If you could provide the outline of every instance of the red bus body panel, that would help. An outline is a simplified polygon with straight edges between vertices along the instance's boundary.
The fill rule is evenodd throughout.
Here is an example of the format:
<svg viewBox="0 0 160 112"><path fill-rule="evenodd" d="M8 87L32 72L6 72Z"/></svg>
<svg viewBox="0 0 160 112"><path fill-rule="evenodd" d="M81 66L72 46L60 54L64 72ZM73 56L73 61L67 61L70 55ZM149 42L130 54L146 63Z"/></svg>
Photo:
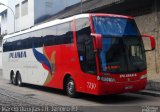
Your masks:
<svg viewBox="0 0 160 112"><path fill-rule="evenodd" d="M60 45L48 47L45 47L45 51L47 56L51 59L51 55L54 50L56 52L55 59L55 72L50 82L44 86L56 88L63 89L64 83L64 79L67 74L70 75L73 79L75 83L77 93L78 92L82 92L90 94L99 95L115 94L129 92L133 92L138 91L144 89L147 83L147 78L143 79L140 79L141 76L147 74L147 70L144 71L139 73L133 73L137 75L138 76L127 78L122 78L121 79L120 74L109 74L109 78L110 77L114 78L117 81L115 82L105 82L98 80L97 81L97 76L102 76L102 74L100 71L99 66L98 62L99 64L98 56L96 56L97 71L97 75L93 75L86 73L85 73L81 70L78 53L76 42L76 27L75 20L73 20L72 25L74 39L74 43L72 44ZM130 17L124 16L109 14L90 14L90 18L89 16L91 27L91 32L94 33L94 29L92 21L92 16L103 16L118 17L132 19L134 18ZM133 88L126 88L128 87L132 86L131 87ZM107 76L105 77L108 77L108 75Z"/></svg>

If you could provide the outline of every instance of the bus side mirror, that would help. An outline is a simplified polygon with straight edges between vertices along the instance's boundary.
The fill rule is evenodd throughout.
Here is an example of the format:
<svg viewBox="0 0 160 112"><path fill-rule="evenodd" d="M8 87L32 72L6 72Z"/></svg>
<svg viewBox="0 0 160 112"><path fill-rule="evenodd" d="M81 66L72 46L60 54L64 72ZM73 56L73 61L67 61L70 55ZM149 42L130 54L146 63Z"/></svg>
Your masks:
<svg viewBox="0 0 160 112"><path fill-rule="evenodd" d="M155 49L155 43L156 45L155 40L156 39L152 36L148 35L143 35L141 36L145 39L149 39L149 41L150 49L146 49L146 46L148 48L146 45L145 47L145 51L151 51Z"/></svg>
<svg viewBox="0 0 160 112"><path fill-rule="evenodd" d="M91 36L94 37L94 41L96 49L101 50L102 50L102 35L101 34L97 34L91 33Z"/></svg>

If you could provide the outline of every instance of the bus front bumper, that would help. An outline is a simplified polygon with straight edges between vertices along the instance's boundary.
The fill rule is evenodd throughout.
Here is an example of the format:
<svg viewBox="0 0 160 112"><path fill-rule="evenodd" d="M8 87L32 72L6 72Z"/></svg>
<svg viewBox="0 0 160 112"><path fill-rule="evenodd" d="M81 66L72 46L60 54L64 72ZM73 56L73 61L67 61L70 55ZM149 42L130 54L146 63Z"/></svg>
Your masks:
<svg viewBox="0 0 160 112"><path fill-rule="evenodd" d="M106 95L115 94L119 94L129 92L135 92L145 89L145 88L147 84L147 78L144 79L130 82L104 82L100 81L99 84L99 88L97 96L98 95Z"/></svg>

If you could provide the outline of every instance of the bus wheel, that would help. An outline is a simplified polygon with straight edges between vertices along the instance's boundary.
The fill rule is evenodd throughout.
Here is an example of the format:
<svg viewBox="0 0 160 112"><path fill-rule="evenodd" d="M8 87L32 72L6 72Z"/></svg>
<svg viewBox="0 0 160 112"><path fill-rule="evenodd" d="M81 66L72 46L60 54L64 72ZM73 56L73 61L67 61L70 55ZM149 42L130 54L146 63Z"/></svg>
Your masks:
<svg viewBox="0 0 160 112"><path fill-rule="evenodd" d="M68 78L67 82L66 83L66 92L68 96L73 98L77 96L77 94L75 90L75 84L72 78Z"/></svg>
<svg viewBox="0 0 160 112"><path fill-rule="evenodd" d="M11 83L15 85L17 85L16 75L14 74L12 74L11 77Z"/></svg>
<svg viewBox="0 0 160 112"><path fill-rule="evenodd" d="M22 87L22 81L20 73L18 71L17 76L17 83L19 87Z"/></svg>
<svg viewBox="0 0 160 112"><path fill-rule="evenodd" d="M12 72L10 76L10 83L13 84L14 82L14 73Z"/></svg>

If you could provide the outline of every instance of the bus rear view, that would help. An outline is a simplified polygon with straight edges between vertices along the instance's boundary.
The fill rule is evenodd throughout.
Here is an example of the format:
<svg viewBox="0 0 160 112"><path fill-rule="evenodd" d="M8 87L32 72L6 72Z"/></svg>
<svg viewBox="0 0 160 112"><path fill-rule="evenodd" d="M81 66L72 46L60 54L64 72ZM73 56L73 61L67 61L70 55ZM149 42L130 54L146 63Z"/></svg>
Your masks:
<svg viewBox="0 0 160 112"><path fill-rule="evenodd" d="M144 89L147 83L147 67L145 51L143 42L142 38L143 36L141 35L133 18L129 17L119 16L111 15L113 16L97 15L99 16L93 15L92 18L92 22L94 30L94 34L92 34L96 39L97 41L95 41L95 46L99 46L96 48L98 49L97 53L99 62L99 73L97 78L99 81L99 85L101 86L99 90L99 94L114 94L128 92L133 92L138 91ZM148 37L151 38L153 37Z"/></svg>

